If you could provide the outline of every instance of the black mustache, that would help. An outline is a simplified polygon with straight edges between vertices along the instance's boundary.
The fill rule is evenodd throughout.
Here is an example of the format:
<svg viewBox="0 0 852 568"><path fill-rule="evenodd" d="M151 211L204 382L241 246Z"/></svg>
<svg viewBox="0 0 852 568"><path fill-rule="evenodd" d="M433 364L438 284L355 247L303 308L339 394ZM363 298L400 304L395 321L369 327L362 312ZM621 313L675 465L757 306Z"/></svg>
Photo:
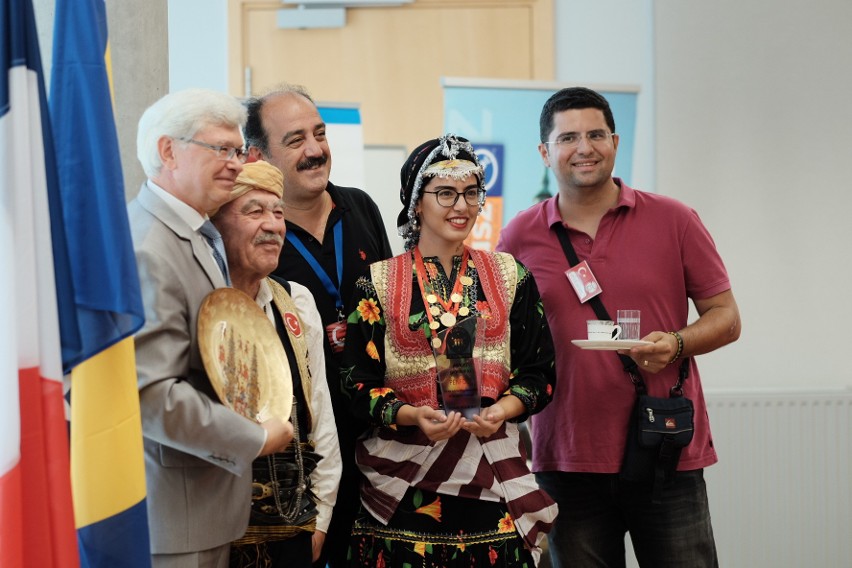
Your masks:
<svg viewBox="0 0 852 568"><path fill-rule="evenodd" d="M325 165L328 159L324 154L323 156L313 157L307 158L297 164L297 171L301 171L307 169L319 166Z"/></svg>

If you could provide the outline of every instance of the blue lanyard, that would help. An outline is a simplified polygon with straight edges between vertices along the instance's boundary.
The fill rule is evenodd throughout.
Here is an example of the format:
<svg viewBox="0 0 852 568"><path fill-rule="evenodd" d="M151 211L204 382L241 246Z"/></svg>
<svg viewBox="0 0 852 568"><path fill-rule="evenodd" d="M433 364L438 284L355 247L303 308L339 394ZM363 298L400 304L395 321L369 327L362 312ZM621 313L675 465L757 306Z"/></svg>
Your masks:
<svg viewBox="0 0 852 568"><path fill-rule="evenodd" d="M286 238L300 253L310 266L322 283L328 293L335 301L335 306L341 319L343 316L343 304L340 292L342 281L343 268L342 253L342 218L335 223L333 228L334 234L334 241L336 264L338 279L337 287L333 282L330 277L310 251L305 246L298 236L291 231L287 231Z"/></svg>

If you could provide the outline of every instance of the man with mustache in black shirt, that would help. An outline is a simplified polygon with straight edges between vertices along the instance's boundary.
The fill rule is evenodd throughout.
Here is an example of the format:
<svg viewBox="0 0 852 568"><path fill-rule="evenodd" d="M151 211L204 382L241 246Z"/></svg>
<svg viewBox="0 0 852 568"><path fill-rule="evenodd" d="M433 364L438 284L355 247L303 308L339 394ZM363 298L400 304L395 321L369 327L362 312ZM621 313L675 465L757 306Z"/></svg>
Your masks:
<svg viewBox="0 0 852 568"><path fill-rule="evenodd" d="M359 474L354 459L355 440L367 425L355 421L349 409L349 399L341 387L339 376L339 358L343 348L346 327L345 316L355 308L349 305L356 279L367 272L370 263L391 257L392 253L381 216L375 202L361 189L336 186L330 182L331 156L326 134L326 126L314 102L302 86L286 85L268 94L249 101L245 137L252 157L265 160L279 168L283 174L287 242L282 251L278 267L273 274L306 286L314 296L326 333L325 351L326 371L339 438L343 467L341 482L331 523L327 530L318 526L314 543L315 566L344 566L351 527L359 504Z"/></svg>

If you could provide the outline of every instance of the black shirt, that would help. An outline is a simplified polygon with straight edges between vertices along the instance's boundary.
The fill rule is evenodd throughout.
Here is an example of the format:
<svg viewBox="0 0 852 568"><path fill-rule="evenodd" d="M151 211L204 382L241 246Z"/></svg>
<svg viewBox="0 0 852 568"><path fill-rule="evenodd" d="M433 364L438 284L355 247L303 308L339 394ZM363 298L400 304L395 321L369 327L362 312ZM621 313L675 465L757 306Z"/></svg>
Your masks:
<svg viewBox="0 0 852 568"><path fill-rule="evenodd" d="M286 222L287 231L295 234L323 268L334 283L338 283L333 232L335 223L342 218L342 231L343 275L340 292L344 305L344 318L356 307L351 305L356 278L368 273L370 263L392 257L392 252L378 207L365 191L356 188L338 187L329 182L326 190L330 195L335 206L329 213L322 244L305 230L292 222ZM327 340L325 346L326 372L342 455L344 476L354 474L354 455L355 439L366 427L366 423L356 422L350 411L350 400L342 387L339 374L340 354L334 354ZM282 249L278 267L272 274L302 284L312 292L324 327L339 320L334 297L329 294L320 279L299 251L288 242Z"/></svg>

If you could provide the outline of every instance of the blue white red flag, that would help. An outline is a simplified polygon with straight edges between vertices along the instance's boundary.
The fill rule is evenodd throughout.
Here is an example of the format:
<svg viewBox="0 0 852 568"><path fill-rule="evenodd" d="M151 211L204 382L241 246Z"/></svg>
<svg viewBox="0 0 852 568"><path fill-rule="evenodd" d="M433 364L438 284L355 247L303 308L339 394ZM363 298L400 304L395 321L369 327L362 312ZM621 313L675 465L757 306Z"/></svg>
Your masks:
<svg viewBox="0 0 852 568"><path fill-rule="evenodd" d="M62 367L57 306L72 291L65 281L68 259L62 232L62 219L38 43L31 0L2 0L0 11L0 159L0 263L0 413L0 564L3 568L44 567L77 567L78 562L69 477L69 455L62 394Z"/></svg>

